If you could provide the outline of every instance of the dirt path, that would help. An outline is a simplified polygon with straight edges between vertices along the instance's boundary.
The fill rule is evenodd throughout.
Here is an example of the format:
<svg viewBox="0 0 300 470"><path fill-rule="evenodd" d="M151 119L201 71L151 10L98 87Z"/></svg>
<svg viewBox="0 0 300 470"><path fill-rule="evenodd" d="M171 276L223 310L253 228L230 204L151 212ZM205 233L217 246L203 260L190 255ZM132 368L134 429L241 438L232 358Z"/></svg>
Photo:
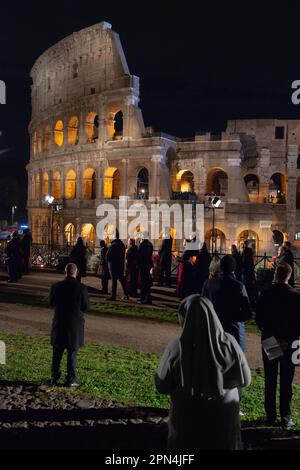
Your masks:
<svg viewBox="0 0 300 470"><path fill-rule="evenodd" d="M91 342L109 344L126 347L150 353L162 354L166 344L180 333L180 327L171 323L129 318L103 314L86 314L86 321L85 336L86 342ZM6 303L0 303L0 330L11 334L22 333L29 335L47 335L49 334L53 313L50 309L25 305L18 305ZM246 354L249 364L252 369L262 368L260 337L254 334L247 334L247 343ZM295 383L300 384L300 370L296 367L296 372Z"/></svg>

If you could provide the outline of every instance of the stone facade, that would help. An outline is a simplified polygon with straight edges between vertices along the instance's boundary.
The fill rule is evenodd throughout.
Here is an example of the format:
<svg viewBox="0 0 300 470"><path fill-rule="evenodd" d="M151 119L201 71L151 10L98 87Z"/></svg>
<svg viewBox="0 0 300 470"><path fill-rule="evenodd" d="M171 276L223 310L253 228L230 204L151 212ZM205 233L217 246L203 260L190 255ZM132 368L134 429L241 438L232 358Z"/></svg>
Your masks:
<svg viewBox="0 0 300 470"><path fill-rule="evenodd" d="M130 202L143 200L148 208L152 202L175 202L182 204L188 201L205 203L205 239L211 245L212 213L209 196L216 195L222 199L221 209L215 210L216 247L218 251L227 252L231 246L250 238L257 253L275 254L275 242L285 239L300 241L300 162L299 157L300 121L256 120L229 121L225 132L220 135L200 133L191 141L153 132L152 128L145 128L139 102L139 78L130 74L119 37L108 23L103 22L71 35L49 49L37 60L32 69L32 119L29 126L31 142L31 154L28 166L28 208L30 224L35 243L47 243L52 229L51 239L54 244L72 244L78 235L83 235L92 249L98 246L95 230L99 219L96 215L98 204L108 201L118 207L119 198L123 196ZM45 198L48 193L64 208L57 213L51 212ZM175 249L182 249L182 244L178 241Z"/></svg>

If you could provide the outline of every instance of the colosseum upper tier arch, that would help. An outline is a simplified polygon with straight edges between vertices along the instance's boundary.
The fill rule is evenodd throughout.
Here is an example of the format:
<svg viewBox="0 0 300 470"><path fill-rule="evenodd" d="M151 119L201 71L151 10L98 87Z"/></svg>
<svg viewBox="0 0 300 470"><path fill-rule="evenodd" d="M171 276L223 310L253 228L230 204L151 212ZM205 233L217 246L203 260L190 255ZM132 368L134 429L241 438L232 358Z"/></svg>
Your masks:
<svg viewBox="0 0 300 470"><path fill-rule="evenodd" d="M119 37L109 23L102 22L72 34L46 50L36 61L31 71L32 85L32 117L29 127L31 143L30 161L28 165L28 210L34 241L38 243L47 243L50 215L44 196L49 192L64 208L53 218L53 239L60 244L73 244L77 236L84 234L86 240L92 249L98 246L94 233L98 220L95 210L101 202L111 202L117 209L119 198L126 196L128 201L144 202L149 209L151 202L169 202L173 200L180 204L202 202L206 204L204 233L209 237L212 229L212 212L208 197L212 195L221 197L223 203L215 213L215 228L220 235L220 249L230 251L230 244L238 244L245 234L255 234L255 246L259 253L274 254L274 232L281 232L286 239L299 243L300 223L299 183L300 179L299 151L300 137L300 121L258 120L229 121L225 132L219 135L201 132L189 140L155 132L149 127L145 128L142 112L139 106L139 78L130 72Z"/></svg>

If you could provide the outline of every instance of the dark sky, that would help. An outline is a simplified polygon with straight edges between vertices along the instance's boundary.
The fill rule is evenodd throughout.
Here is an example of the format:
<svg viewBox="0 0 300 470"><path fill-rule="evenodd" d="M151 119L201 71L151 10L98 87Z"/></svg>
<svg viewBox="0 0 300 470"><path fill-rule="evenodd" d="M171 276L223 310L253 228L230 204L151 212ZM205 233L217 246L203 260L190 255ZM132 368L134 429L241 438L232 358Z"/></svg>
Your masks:
<svg viewBox="0 0 300 470"><path fill-rule="evenodd" d="M113 24L113 29L119 33L131 73L141 77L141 105L146 125L152 125L156 131L164 131L180 137L189 137L199 130L221 131L229 118L265 117L300 118L300 108L291 104L291 82L300 78L300 44L299 11L287 6L260 2L259 8L251 2L240 2L243 8L220 2L181 2L179 6L162 1L96 2L62 0L51 3L29 1L2 2L0 16L0 79L5 80L7 85L7 105L0 106L0 130L4 131L0 139L0 148L13 146L13 151L0 157L0 218L2 201L1 176L10 174L24 187L25 169L29 154L29 142L27 134L27 127L30 120L30 85L29 72L36 58L46 49L72 32L104 20Z"/></svg>

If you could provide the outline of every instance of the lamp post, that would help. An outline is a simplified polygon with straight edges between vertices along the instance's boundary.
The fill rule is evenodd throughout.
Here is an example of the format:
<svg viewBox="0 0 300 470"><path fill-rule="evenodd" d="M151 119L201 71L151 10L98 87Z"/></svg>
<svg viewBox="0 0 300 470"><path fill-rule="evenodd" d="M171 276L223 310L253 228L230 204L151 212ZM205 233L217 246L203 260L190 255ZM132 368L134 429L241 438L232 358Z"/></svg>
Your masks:
<svg viewBox="0 0 300 470"><path fill-rule="evenodd" d="M12 208L12 227L14 223L14 219L15 211L17 208L17 206L13 205Z"/></svg>
<svg viewBox="0 0 300 470"><path fill-rule="evenodd" d="M217 197L209 197L209 201L211 205L213 211L212 222L212 254L214 255L216 252L216 246L215 227L215 209L219 208L220 205L222 201L220 198L216 196Z"/></svg>

